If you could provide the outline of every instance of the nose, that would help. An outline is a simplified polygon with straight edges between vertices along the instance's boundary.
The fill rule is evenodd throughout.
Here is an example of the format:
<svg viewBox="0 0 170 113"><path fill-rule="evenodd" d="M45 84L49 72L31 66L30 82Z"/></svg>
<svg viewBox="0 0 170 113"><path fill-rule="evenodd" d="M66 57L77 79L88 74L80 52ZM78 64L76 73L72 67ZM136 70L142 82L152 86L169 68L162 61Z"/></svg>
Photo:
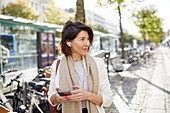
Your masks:
<svg viewBox="0 0 170 113"><path fill-rule="evenodd" d="M85 44L86 48L87 47L90 45L90 41L88 40L86 40L84 44Z"/></svg>

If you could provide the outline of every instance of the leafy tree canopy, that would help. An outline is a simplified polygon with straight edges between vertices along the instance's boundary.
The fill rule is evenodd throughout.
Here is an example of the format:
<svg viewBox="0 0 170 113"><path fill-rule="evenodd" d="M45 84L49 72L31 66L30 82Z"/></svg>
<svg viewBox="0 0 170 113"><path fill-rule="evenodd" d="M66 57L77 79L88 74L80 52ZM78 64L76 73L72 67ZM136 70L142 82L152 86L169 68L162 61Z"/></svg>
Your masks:
<svg viewBox="0 0 170 113"><path fill-rule="evenodd" d="M134 22L136 25L140 30L139 32L141 33L143 38L146 40L146 39L149 40L157 42L160 42L161 41L163 36L162 23L162 19L156 15L156 11L157 12L154 8L149 8L145 7L137 11L135 10L132 14L132 15Z"/></svg>
<svg viewBox="0 0 170 113"><path fill-rule="evenodd" d="M6 6L6 7L1 10L2 14L11 16L20 17L31 20L37 20L38 18L38 16L35 16L35 11L34 9L30 7L30 2L29 2L26 0L18 0L14 3L11 3Z"/></svg>
<svg viewBox="0 0 170 113"><path fill-rule="evenodd" d="M45 17L44 22L55 24L62 25L64 25L66 21L70 20L74 20L73 17L74 16L71 16L66 12L60 9L55 6L55 2L53 1L52 0L49 4L49 7L44 12L46 16L46 19Z"/></svg>

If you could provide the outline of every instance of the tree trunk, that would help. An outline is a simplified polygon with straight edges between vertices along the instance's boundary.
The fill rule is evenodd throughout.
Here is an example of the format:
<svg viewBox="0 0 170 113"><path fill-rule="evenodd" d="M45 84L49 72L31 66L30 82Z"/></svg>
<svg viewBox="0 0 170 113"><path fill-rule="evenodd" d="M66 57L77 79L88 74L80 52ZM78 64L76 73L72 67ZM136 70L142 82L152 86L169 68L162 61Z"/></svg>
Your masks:
<svg viewBox="0 0 170 113"><path fill-rule="evenodd" d="M143 35L144 39L144 48L146 48L146 35L145 37L146 33L144 31L144 37Z"/></svg>
<svg viewBox="0 0 170 113"><path fill-rule="evenodd" d="M152 36L152 35L150 35L149 38L149 47L151 42Z"/></svg>
<svg viewBox="0 0 170 113"><path fill-rule="evenodd" d="M75 18L76 21L80 21L84 23L85 23L85 13L84 4L84 0L77 0L76 5L77 5L77 9L76 13Z"/></svg>
<svg viewBox="0 0 170 113"><path fill-rule="evenodd" d="M122 59L125 59L124 50L124 36L122 27L121 14L120 4L118 2L118 7L119 17L119 21L120 31L121 39L121 43L122 55Z"/></svg>

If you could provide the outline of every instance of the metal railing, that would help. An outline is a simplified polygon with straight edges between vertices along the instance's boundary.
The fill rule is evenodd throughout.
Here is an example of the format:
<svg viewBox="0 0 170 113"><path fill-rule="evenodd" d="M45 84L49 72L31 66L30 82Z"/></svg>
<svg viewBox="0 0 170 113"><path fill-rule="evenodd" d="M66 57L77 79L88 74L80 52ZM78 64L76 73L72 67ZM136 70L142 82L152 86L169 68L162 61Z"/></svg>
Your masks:
<svg viewBox="0 0 170 113"><path fill-rule="evenodd" d="M9 56L10 57L4 56L0 57L1 73L3 70L12 69L21 70L31 68L37 67L37 58L38 54L19 54L21 55ZM2 61L3 59L7 59L8 61L8 63L3 63Z"/></svg>

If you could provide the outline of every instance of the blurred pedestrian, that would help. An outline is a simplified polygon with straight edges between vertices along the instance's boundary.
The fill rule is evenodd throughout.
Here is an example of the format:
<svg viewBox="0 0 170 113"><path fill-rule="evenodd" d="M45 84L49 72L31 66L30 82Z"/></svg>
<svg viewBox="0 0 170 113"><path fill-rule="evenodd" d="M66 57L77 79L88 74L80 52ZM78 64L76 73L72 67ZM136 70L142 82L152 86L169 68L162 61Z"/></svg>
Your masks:
<svg viewBox="0 0 170 113"><path fill-rule="evenodd" d="M80 22L77 22L67 21L63 29L62 34L62 38L60 44L63 55L61 59L60 58L60 63L58 67L57 74L56 72L56 68L57 60L54 61L51 67L51 80L48 94L48 98L49 102L53 107L58 107L62 102L62 113L104 113L103 105L104 106L106 107L111 105L112 101L112 92L110 88L110 84L108 78L105 66L103 59L98 58L90 56L88 53L89 50L93 40L93 33L92 29L88 26ZM71 91L70 94L72 95L61 96L56 92L60 90L63 91Z"/></svg>
<svg viewBox="0 0 170 113"><path fill-rule="evenodd" d="M56 43L55 48L56 55L55 59L58 59L59 54L58 45Z"/></svg>

